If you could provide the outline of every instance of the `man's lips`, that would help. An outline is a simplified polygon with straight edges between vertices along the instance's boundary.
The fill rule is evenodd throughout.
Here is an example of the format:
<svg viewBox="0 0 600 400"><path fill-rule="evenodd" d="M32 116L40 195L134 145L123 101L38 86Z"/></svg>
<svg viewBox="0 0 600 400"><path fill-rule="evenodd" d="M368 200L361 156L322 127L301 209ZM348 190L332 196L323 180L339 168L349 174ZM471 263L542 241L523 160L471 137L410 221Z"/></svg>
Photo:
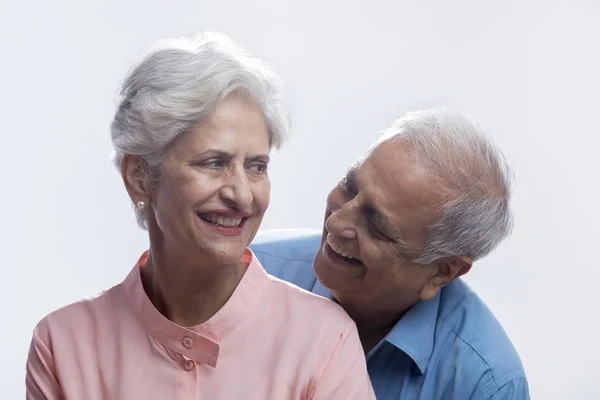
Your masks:
<svg viewBox="0 0 600 400"><path fill-rule="evenodd" d="M328 259L334 263L338 265L342 265L346 268L363 268L364 264L359 260L355 258L354 259L350 259L342 256L338 253L326 242L324 242L322 250Z"/></svg>
<svg viewBox="0 0 600 400"><path fill-rule="evenodd" d="M335 238L332 234L328 234L326 237L326 241L333 250L338 254L344 258L349 259L356 259L359 257L356 257L352 254L353 252L346 251L342 245L338 244Z"/></svg>

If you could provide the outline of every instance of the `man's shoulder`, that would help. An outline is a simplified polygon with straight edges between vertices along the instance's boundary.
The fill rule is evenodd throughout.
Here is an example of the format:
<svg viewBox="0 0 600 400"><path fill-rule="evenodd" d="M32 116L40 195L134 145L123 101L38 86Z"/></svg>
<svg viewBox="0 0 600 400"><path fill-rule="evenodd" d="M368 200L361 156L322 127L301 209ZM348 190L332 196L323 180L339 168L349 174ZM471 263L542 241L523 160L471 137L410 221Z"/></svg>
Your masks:
<svg viewBox="0 0 600 400"><path fill-rule="evenodd" d="M312 263L316 252L320 244L322 231L311 229L278 229L259 232L249 246L255 253L258 252L272 256L297 261L307 261Z"/></svg>
<svg viewBox="0 0 600 400"><path fill-rule="evenodd" d="M288 229L290 230L272 230L260 232L249 246L267 272L271 275L299 286L310 291L314 287L315 279L312 264L321 242L321 231L315 230Z"/></svg>
<svg viewBox="0 0 600 400"><path fill-rule="evenodd" d="M495 393L503 387L515 381L522 381L526 386L526 377L523 365L515 348L501 324L479 296L465 283L461 280L457 280L442 290L438 315L437 334L445 336L443 340L447 343L452 343L452 352L460 358L453 361L464 366L456 365L458 371L463 370L468 375L474 376L478 375L482 378L478 383L477 392ZM484 393L472 393L476 395Z"/></svg>

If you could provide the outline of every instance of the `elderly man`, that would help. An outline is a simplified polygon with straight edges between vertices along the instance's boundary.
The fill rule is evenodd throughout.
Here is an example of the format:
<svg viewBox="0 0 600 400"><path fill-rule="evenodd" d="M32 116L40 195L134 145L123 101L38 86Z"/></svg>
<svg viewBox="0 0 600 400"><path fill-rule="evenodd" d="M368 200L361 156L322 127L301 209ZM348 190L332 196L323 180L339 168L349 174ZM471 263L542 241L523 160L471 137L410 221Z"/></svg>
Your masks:
<svg viewBox="0 0 600 400"><path fill-rule="evenodd" d="M378 400L396 399L529 399L527 378L518 355L500 324L478 296L459 278L470 270L473 262L487 255L511 232L511 218L509 207L511 173L500 152L482 130L466 116L443 107L407 114L384 133L329 194L322 234L308 231L272 231L261 234L250 247L271 274L338 302L356 322L367 360L369 372Z"/></svg>

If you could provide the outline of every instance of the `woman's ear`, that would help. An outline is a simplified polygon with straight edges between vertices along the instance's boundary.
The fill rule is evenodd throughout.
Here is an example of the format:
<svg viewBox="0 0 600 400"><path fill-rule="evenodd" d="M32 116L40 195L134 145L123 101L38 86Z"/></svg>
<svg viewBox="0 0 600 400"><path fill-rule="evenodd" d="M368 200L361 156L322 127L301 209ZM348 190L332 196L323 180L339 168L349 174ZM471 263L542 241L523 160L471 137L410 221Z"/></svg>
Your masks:
<svg viewBox="0 0 600 400"><path fill-rule="evenodd" d="M145 160L140 156L125 154L121 162L121 174L127 191L133 203L136 204L141 200L147 204L149 203L152 178L150 174L150 170Z"/></svg>

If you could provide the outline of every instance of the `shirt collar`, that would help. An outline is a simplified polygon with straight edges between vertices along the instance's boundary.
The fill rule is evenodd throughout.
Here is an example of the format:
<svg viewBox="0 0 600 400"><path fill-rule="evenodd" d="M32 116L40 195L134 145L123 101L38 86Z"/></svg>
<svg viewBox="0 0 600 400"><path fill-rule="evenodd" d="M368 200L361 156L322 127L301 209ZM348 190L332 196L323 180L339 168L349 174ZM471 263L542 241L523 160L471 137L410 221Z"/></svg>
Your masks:
<svg viewBox="0 0 600 400"><path fill-rule="evenodd" d="M392 329L384 338L367 356L368 357L379 349L384 342L387 342L401 350L410 357L417 366L422 374L424 374L433 351L434 338L440 299L440 292L432 299L427 301L419 301L408 310L396 323ZM323 297L333 300L333 298L329 290L320 283L317 279L313 288L312 292Z"/></svg>
<svg viewBox="0 0 600 400"><path fill-rule="evenodd" d="M144 253L122 284L123 290L131 308L146 331L169 350L174 351L198 362L216 367L220 347L219 342L229 334L250 312L259 300L271 279L251 250L247 249L242 261L249 260L248 268L231 297L221 309L212 317L204 323L195 327L184 327L176 324L164 317L153 305L144 291L141 279L140 270L147 260L148 252Z"/></svg>
<svg viewBox="0 0 600 400"><path fill-rule="evenodd" d="M408 310L400 319L386 336L384 340L395 346L409 356L415 363L422 374L424 374L431 357L433 351L435 331L440 300L440 292L432 299L425 301L419 301Z"/></svg>

